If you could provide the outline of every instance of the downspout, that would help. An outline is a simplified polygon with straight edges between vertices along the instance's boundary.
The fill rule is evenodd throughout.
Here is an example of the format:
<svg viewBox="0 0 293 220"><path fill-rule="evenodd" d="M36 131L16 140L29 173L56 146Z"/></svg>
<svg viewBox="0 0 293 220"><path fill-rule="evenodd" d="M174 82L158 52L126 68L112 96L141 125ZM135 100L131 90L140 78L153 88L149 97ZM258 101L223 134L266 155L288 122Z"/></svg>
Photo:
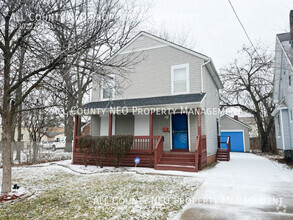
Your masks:
<svg viewBox="0 0 293 220"><path fill-rule="evenodd" d="M210 63L211 59L210 56L209 58L206 62L201 65L201 93L205 92L204 91L204 87L203 82L204 84L203 79L203 67L209 63Z"/></svg>

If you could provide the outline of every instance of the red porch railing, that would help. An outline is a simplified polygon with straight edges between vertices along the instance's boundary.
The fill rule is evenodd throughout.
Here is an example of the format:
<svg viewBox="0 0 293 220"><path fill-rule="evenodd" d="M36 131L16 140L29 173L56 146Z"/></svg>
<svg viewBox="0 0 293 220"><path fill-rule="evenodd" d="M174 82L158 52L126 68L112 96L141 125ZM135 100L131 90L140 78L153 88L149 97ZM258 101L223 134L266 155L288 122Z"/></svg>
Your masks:
<svg viewBox="0 0 293 220"><path fill-rule="evenodd" d="M230 159L231 145L231 137L229 136L219 136L218 149L222 149L226 150L227 152L227 161L231 160ZM223 137L227 137L228 138L224 141L223 142L221 138ZM223 149L223 144L225 146Z"/></svg>
<svg viewBox="0 0 293 220"><path fill-rule="evenodd" d="M160 136L160 138L158 140L154 150L155 151L154 166L156 168L158 163L159 163L162 157L163 153L163 136Z"/></svg>
<svg viewBox="0 0 293 220"><path fill-rule="evenodd" d="M134 152L147 152L152 153L154 151L154 147L152 146L156 146L161 136L134 136L133 139L133 144L131 148L131 151ZM153 144L150 144L151 143Z"/></svg>
<svg viewBox="0 0 293 220"><path fill-rule="evenodd" d="M195 152L195 171L198 172L199 166L199 157L200 149L201 135L198 135L196 143Z"/></svg>
<svg viewBox="0 0 293 220"><path fill-rule="evenodd" d="M228 158L228 162L230 159L231 145L230 140L230 136L228 136L227 140L227 144Z"/></svg>

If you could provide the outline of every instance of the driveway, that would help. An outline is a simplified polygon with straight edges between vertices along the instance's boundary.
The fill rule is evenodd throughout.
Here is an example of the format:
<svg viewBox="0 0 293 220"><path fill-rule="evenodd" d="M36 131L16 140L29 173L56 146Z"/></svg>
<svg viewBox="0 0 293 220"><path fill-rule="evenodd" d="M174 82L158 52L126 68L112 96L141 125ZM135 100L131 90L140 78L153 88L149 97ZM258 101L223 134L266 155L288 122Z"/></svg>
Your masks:
<svg viewBox="0 0 293 220"><path fill-rule="evenodd" d="M279 164L266 158L252 154L246 153L231 153L231 158L230 162L219 162L215 167L198 173L205 181L197 191L191 203L185 206L182 213L179 218L183 220L196 219L274 219L293 219L293 170L288 168L284 165Z"/></svg>

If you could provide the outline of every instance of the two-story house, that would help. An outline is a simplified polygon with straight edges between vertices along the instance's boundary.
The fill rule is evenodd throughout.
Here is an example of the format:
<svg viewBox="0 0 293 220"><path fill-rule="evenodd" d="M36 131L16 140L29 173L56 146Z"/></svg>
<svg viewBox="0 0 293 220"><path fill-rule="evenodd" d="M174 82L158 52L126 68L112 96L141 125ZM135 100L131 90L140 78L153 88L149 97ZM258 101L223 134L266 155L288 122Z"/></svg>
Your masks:
<svg viewBox="0 0 293 220"><path fill-rule="evenodd" d="M290 15L290 27L291 31L288 33L278 34L276 40L275 64L274 81L274 89L273 98L276 108L273 113L275 120L276 140L278 149L284 150L286 158L291 159L293 158L293 92L293 30L293 10L291 10Z"/></svg>
<svg viewBox="0 0 293 220"><path fill-rule="evenodd" d="M141 32L124 47L108 60L109 63L118 63L130 55L143 58L134 64L125 81L113 67L111 77L107 76L94 79L91 101L83 106L83 110L89 110L87 114L91 116L90 130L91 136L101 136L125 134L130 134L134 136L134 143L130 153L124 165L133 165L133 158L140 157L140 166L149 166L158 169L167 169L191 171L195 171L215 161L218 147L219 123L219 90L223 87L211 58L200 53L178 45L161 38L145 32ZM82 159L75 145L73 163L81 163ZM101 112L102 108L106 112Z"/></svg>

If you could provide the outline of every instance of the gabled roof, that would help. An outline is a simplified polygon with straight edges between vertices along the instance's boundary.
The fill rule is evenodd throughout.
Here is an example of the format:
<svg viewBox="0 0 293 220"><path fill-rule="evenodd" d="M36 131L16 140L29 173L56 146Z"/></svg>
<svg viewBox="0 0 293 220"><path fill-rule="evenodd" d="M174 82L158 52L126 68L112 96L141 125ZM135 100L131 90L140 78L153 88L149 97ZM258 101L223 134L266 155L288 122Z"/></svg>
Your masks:
<svg viewBox="0 0 293 220"><path fill-rule="evenodd" d="M226 118L235 122L236 123L237 123L243 126L249 128L247 129L251 130L251 127L248 125L244 123L229 116L225 114L226 115L221 116L220 119Z"/></svg>
<svg viewBox="0 0 293 220"><path fill-rule="evenodd" d="M174 104L191 103L196 103L201 102L205 95L205 93L196 93L192 94L175 95L165 96L156 97L144 98L138 98L132 99L114 100L102 101L92 102L88 103L82 106L83 109L96 109L100 108L129 107L144 107L164 105Z"/></svg>
<svg viewBox="0 0 293 220"><path fill-rule="evenodd" d="M207 68L209 73L211 74L212 78L219 89L223 89L223 85L220 79L217 71L211 58L203 54L190 49L172 42L144 31L141 31L134 37L123 47L111 56L107 61L108 63L118 55L120 54L137 39L142 36L146 36L161 43L174 48L192 55L199 58L203 59L206 63Z"/></svg>
<svg viewBox="0 0 293 220"><path fill-rule="evenodd" d="M293 67L293 48L290 43L291 38L291 34L289 33L283 33L281 34L277 34L277 39L278 39L283 50L289 63L290 63L291 67Z"/></svg>

